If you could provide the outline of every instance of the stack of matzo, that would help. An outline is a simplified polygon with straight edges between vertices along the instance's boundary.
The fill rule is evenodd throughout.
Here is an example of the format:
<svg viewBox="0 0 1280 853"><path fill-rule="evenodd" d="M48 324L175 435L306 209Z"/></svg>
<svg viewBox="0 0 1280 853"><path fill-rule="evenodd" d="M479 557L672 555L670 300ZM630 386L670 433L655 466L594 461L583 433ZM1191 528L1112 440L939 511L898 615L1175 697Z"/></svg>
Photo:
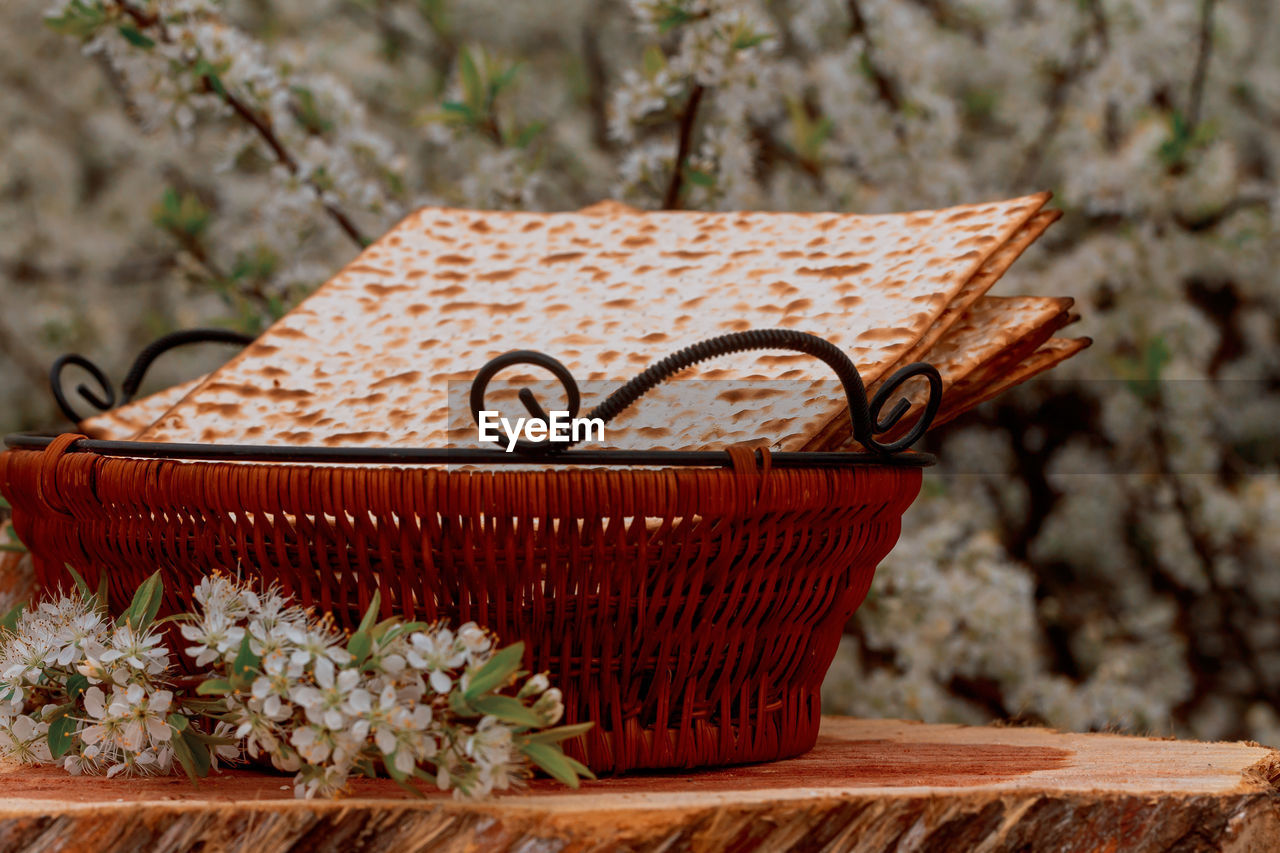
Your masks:
<svg viewBox="0 0 1280 853"><path fill-rule="evenodd" d="M897 367L916 360L932 362L942 374L945 392L938 423L1061 361L1088 345L1088 340L1052 337L1071 320L1069 299L986 296L987 291L1016 258L1057 218L1043 194L1008 201L888 215L663 212L645 213L609 203L574 213L527 213L426 209L411 215L225 366L196 382L83 423L89 435L163 442L406 447L479 446L464 388L487 360L512 349L538 349L563 361L584 386L583 414L618 384L678 348L727 332L778 327L807 331L829 340L851 355L871 392ZM791 451L849 447L846 401L828 366L802 353L764 351L736 354L696 366L646 397L611 424L601 447L702 449L746 442ZM515 368L489 394L490 406L513 418L527 413L513 398L517 384L537 379L536 370ZM538 383L545 408L556 408L555 384Z"/></svg>

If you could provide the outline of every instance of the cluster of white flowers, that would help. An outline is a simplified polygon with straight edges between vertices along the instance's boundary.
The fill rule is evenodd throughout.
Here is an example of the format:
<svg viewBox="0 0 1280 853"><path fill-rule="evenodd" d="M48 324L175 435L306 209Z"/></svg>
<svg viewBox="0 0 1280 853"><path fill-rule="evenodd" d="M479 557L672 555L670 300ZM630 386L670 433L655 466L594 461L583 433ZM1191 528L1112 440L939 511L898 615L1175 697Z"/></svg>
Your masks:
<svg viewBox="0 0 1280 853"><path fill-rule="evenodd" d="M160 635L148 627L135 629L130 623L112 624L96 598L73 594L42 602L38 607L21 613L0 646L0 701L7 703L0 724L3 753L20 761L47 763L58 758L69 772L169 773L173 763L172 730L167 719L174 694L163 687L171 662Z"/></svg>
<svg viewBox="0 0 1280 853"><path fill-rule="evenodd" d="M297 797L336 796L354 772L372 775L380 766L401 785L419 777L460 797L477 798L523 783L534 763L570 785L589 772L554 745L585 731L586 725L553 728L563 715L562 696L543 673L524 680L512 695L499 692L516 685L523 646L496 649L492 636L471 622L456 629L390 618L376 624L377 596L360 628L348 637L290 602L276 590L257 591L222 574L204 578L194 589L195 612L178 616L179 630L198 675L195 694L179 692L170 654L153 622L161 594L157 577L147 581L122 619L112 624L98 596L65 595L22 614L0 641L0 694L5 704L0 720L0 755L26 763L61 762L70 773L167 774L178 764L195 778L220 764L265 757L278 769L294 773Z"/></svg>
<svg viewBox="0 0 1280 853"><path fill-rule="evenodd" d="M1074 296L1093 347L1054 372L1058 379L1005 397L1003 414L954 425L940 440L943 459L984 476L928 474L934 486L917 504L827 682L831 708L946 719L1022 713L1067 727L1134 724L1196 735L1280 740L1280 632L1270 612L1280 599L1280 480L1257 472L1273 467L1280 410L1280 285L1280 17L1268 2L1214 2L1199 0L854 0L639 0L626 4L460 0L417 4L367 3L137 4L173 12L175 32L196 31L235 89L265 114L253 65L273 69L264 95L286 79L309 90L315 110L269 108L306 170L264 181L260 140L185 72L154 62L169 47L137 48L111 26L98 33L118 71L103 77L53 34L35 31L51 0L12 0L0 10L0 42L12 48L0 157L2 268L16 285L25 324L45 329L50 342L0 379L17 427L43 425L29 389L59 351L89 344L110 363L123 363L140 344L124 337L154 313L170 324L202 325L218 307L206 293L171 287L180 264L158 250L148 213L169 178L216 208L204 244L229 256L268 241L282 264L263 274L280 293L284 274L318 280L349 256L350 246L330 231L306 178L319 163L339 177L333 199L366 215L370 235L391 221L344 163L376 185L380 162L405 182L388 202L569 209L617 192L638 205L660 204L670 187L682 121L695 85L704 89L691 129L680 203L687 207L876 211L931 207L1053 188L1066 215L1010 272L1000 291ZM294 131L315 112L334 125L318 139L351 152L331 162ZM135 132L131 115L189 123L190 143ZM255 45L228 58L228 25Z"/></svg>

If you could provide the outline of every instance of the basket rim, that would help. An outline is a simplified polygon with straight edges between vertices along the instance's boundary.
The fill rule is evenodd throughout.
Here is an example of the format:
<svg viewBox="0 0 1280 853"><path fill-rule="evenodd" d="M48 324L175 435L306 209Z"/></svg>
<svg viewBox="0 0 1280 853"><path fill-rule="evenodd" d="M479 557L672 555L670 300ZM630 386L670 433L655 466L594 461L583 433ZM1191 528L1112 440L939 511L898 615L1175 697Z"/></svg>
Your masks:
<svg viewBox="0 0 1280 853"><path fill-rule="evenodd" d="M344 447L179 443L109 440L81 436L63 448L66 453L88 452L103 456L216 462L303 463L368 466L471 465L517 465L555 467L574 465L596 467L735 467L735 454L728 450L617 450L613 449L569 450L553 455L533 456L494 449L466 448ZM891 453L856 451L781 451L768 453L770 465L781 468L920 468L933 466L938 460L933 454L913 451ZM51 434L26 432L5 435L4 444L9 450L44 451L60 436ZM759 447L752 453L758 464L764 457Z"/></svg>

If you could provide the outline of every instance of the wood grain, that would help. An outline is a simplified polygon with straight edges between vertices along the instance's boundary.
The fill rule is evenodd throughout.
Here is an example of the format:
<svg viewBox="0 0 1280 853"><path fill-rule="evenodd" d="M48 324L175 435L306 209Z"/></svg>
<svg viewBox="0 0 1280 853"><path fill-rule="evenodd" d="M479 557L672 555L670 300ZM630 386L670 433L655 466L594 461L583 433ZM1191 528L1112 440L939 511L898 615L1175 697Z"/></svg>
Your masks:
<svg viewBox="0 0 1280 853"><path fill-rule="evenodd" d="M436 793L414 800L386 782L361 781L347 799L334 802L294 801L286 777L240 771L221 774L194 789L183 779L73 779L54 769L20 769L0 775L0 850L172 851L397 850L463 851L734 850L804 851L841 850L1266 851L1280 849L1280 754L1254 744L1212 744L1107 735L1061 734L1042 729L973 728L827 717L819 744L811 753L791 761L678 775L635 775L603 780L575 793L539 780L526 792L468 805Z"/></svg>

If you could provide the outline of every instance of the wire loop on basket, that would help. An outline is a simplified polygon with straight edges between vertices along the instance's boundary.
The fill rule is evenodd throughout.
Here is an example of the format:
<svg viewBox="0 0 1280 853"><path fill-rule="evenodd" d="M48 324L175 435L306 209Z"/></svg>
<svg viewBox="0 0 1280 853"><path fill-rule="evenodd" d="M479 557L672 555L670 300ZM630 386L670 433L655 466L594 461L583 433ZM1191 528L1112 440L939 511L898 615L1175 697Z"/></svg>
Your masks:
<svg viewBox="0 0 1280 853"><path fill-rule="evenodd" d="M75 388L79 396L100 412L129 403L134 397L152 363L162 354L177 347L195 343L215 342L244 346L255 340L252 336L226 329L200 328L170 333L154 341L140 352L129 369L121 385L120 399L103 371L91 360L78 354L66 354L55 360L50 370L50 389L61 411L74 424L84 419L72 406L62 386L62 372L69 366L81 367L91 375L105 396L100 396L82 383Z"/></svg>
<svg viewBox="0 0 1280 853"><path fill-rule="evenodd" d="M843 351L822 337L791 329L764 329L725 334L696 343L658 361L620 387L589 412L586 418L609 422L659 384L692 365L715 357L744 351L764 349L788 349L811 355L830 365L844 387L854 439L866 449L888 456L907 449L927 431L942 402L942 379L936 368L924 362L910 363L892 374L868 403L865 386L855 364ZM470 408L478 425L487 387L497 372L516 364L530 364L548 369L561 382L570 400L571 418L579 414L580 388L565 365L545 353L529 350L514 350L496 357L480 369L470 391ZM893 430L911 409L910 400L901 397L885 417L879 414L898 388L914 377L925 377L930 388L922 413L906 435L884 444L874 437ZM540 443L521 440L515 443L515 450L528 455L547 456L563 452L578 442L573 440ZM545 420L547 415L529 388L522 388L518 397L532 416Z"/></svg>

